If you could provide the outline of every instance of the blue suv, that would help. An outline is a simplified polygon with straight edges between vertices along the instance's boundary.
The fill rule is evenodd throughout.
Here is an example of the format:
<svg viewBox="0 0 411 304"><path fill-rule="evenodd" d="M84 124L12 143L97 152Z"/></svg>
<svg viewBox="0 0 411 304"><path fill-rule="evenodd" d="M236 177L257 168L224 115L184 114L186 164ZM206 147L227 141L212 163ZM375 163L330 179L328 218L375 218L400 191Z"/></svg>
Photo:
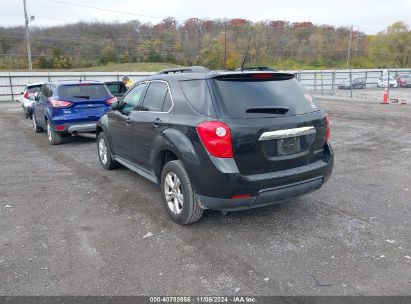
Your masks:
<svg viewBox="0 0 411 304"><path fill-rule="evenodd" d="M46 130L50 144L55 145L60 144L63 137L74 135L81 133L96 132L96 124L100 117L106 113L110 108L111 104L118 100L112 95L104 83L96 81L59 81L57 82L44 83L35 98L35 102L33 106L33 117L32 121L35 134Z"/></svg>

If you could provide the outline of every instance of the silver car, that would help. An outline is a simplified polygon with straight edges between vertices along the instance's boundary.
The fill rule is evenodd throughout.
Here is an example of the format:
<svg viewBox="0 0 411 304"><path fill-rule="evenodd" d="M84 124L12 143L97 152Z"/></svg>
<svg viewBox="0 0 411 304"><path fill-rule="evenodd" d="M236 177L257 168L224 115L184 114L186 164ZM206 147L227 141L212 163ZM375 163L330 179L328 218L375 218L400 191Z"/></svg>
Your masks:
<svg viewBox="0 0 411 304"><path fill-rule="evenodd" d="M20 102L25 115L26 119L30 118L31 120L32 116L32 106L35 101L34 100L34 96L40 89L43 83L32 83L26 85L25 89L21 94L21 95L17 100Z"/></svg>

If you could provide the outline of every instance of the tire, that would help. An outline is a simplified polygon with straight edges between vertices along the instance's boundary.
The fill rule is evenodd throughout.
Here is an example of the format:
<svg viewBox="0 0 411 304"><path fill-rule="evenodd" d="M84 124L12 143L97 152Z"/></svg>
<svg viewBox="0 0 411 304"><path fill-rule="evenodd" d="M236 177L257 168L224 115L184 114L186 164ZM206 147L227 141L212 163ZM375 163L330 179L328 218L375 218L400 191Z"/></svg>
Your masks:
<svg viewBox="0 0 411 304"><path fill-rule="evenodd" d="M179 225L184 225L196 222L200 220L204 211L199 205L195 199L195 191L191 183L188 175L183 165L180 160L169 161L164 167L161 176L161 190L165 209L172 220Z"/></svg>
<svg viewBox="0 0 411 304"><path fill-rule="evenodd" d="M48 119L46 122L47 126L46 127L47 131L47 135L49 143L52 145L57 145L61 144L62 140L62 136L61 135L56 133L52 130L51 125Z"/></svg>
<svg viewBox="0 0 411 304"><path fill-rule="evenodd" d="M97 150L99 158L100 163L104 169L109 170L111 170L120 167L119 163L115 161L112 157L111 149L109 145L106 137L104 133L100 132L97 138Z"/></svg>
<svg viewBox="0 0 411 304"><path fill-rule="evenodd" d="M32 115L32 124L34 133L39 133L43 132L43 129L37 125L37 123L34 115Z"/></svg>

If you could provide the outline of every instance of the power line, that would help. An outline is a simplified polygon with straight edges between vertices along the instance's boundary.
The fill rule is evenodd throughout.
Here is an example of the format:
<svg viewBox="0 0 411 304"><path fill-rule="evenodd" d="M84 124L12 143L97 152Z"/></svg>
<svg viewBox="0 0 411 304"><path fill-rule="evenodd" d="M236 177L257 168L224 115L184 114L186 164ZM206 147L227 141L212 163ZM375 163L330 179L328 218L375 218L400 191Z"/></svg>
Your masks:
<svg viewBox="0 0 411 304"><path fill-rule="evenodd" d="M67 5L82 7L86 8L99 10L104 11L114 12L116 13L130 15L144 17L159 19L164 19L164 17L154 16L150 15L138 14L130 12L103 8L77 3L67 1L53 0L48 0L48 1L62 4Z"/></svg>

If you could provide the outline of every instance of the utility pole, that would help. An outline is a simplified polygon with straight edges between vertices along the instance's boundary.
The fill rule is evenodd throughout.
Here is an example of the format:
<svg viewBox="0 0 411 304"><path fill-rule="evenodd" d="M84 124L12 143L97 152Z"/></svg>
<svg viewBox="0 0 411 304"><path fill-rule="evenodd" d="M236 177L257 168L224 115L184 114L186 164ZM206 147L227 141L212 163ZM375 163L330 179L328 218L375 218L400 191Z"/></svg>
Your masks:
<svg viewBox="0 0 411 304"><path fill-rule="evenodd" d="M227 61L227 21L225 21L224 24L224 69L228 68L227 67L226 65Z"/></svg>
<svg viewBox="0 0 411 304"><path fill-rule="evenodd" d="M29 68L30 73L32 71L32 67L31 50L30 45L29 28L29 24L30 20L27 14L26 4L26 0L23 0L24 10L25 19L26 33L27 51ZM33 20L33 17L32 18Z"/></svg>
<svg viewBox="0 0 411 304"><path fill-rule="evenodd" d="M358 53L360 41L360 37L359 26L357 29L356 38L357 42L356 40L355 56L358 56Z"/></svg>
<svg viewBox="0 0 411 304"><path fill-rule="evenodd" d="M353 26L351 26L350 31L349 44L347 58L347 69L351 68L350 67L351 52L352 44L352 38Z"/></svg>

